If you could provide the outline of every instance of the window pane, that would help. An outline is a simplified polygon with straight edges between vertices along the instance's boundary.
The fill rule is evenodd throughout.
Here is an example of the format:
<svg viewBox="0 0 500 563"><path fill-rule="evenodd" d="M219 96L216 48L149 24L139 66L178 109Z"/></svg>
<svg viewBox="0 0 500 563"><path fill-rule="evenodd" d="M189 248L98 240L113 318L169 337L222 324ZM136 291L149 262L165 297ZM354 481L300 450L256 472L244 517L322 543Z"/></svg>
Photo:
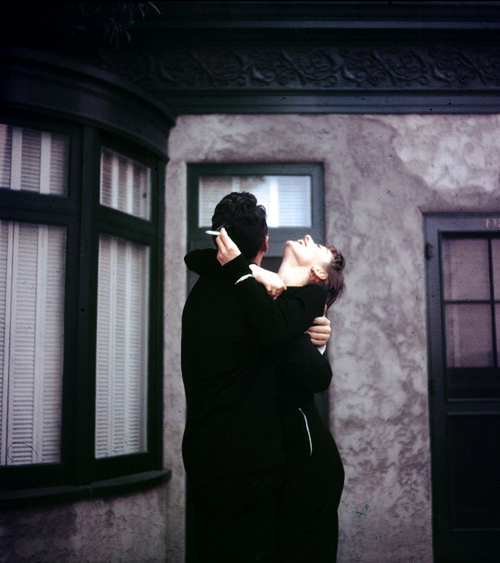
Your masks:
<svg viewBox="0 0 500 563"><path fill-rule="evenodd" d="M447 304L446 309L446 331L447 361L448 367L486 367L493 366L491 309L489 305L467 304Z"/></svg>
<svg viewBox="0 0 500 563"><path fill-rule="evenodd" d="M199 191L199 210L198 227L210 227L214 209L221 199L229 193L246 191L255 195L259 203L266 208L268 226L273 228L282 227L312 227L311 210L311 177L304 175L295 176L206 176L200 178Z"/></svg>
<svg viewBox="0 0 500 563"><path fill-rule="evenodd" d="M488 244L486 240L476 239L450 239L443 241L442 247L443 255L444 289L445 300L490 300L488 252Z"/></svg>
<svg viewBox="0 0 500 563"><path fill-rule="evenodd" d="M149 248L118 238L102 235L100 239L99 258L96 377L97 381L96 404L96 457L100 458L147 451L146 431L147 411L148 334L149 272Z"/></svg>
<svg viewBox="0 0 500 563"><path fill-rule="evenodd" d="M454 461L450 466L450 476L451 514L454 526L462 528L500 528L500 512L498 508L498 493L500 470L500 449L498 445L500 433L500 416L496 414L483 415L455 415L449 417L450 438L449 442L450 458Z"/></svg>
<svg viewBox="0 0 500 563"><path fill-rule="evenodd" d="M68 183L69 140L68 136L0 124L0 187L18 191L27 191L52 195L66 195Z"/></svg>
<svg viewBox="0 0 500 563"><path fill-rule="evenodd" d="M494 300L500 300L500 239L494 239L491 241L492 247L492 262L493 274L494 296ZM497 329L500 329L500 327L497 322Z"/></svg>
<svg viewBox="0 0 500 563"><path fill-rule="evenodd" d="M65 229L61 227L28 224L0 221L0 461L0 465L44 463L60 461L60 443L63 355L65 266Z"/></svg>
<svg viewBox="0 0 500 563"><path fill-rule="evenodd" d="M101 181L100 200L101 204L135 216L149 220L151 211L151 188L150 169L134 161L108 149L103 149L101 157Z"/></svg>

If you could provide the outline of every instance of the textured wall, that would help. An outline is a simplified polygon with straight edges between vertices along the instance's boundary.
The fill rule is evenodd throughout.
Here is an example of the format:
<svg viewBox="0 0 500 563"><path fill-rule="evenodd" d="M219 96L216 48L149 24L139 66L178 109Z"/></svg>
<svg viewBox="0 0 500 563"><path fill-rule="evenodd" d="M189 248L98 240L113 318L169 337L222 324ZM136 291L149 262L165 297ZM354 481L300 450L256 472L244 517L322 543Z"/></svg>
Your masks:
<svg viewBox="0 0 500 563"><path fill-rule="evenodd" d="M166 491L168 484L159 488L114 499L93 499L70 504L51 505L34 508L3 510L0 515L0 563L52 563L56 561L63 563L164 563L167 549L167 534Z"/></svg>
<svg viewBox="0 0 500 563"><path fill-rule="evenodd" d="M327 238L340 247L348 259L346 297L329 312L335 334L329 350L335 376L331 387L332 428L346 467L346 485L340 509L341 538L338 563L428 563L432 561L431 530L430 444L428 419L425 299L425 262L423 252L422 211L481 211L499 208L500 117L496 116L410 116L268 115L264 116L181 116L171 135L169 145L170 162L167 168L166 274L167 458L177 477L173 515L182 510L183 481L179 464L184 404L179 365L180 314L185 293L185 271L182 260L186 247L186 162L322 162L325 170ZM174 544L180 546L184 526L179 526Z"/></svg>

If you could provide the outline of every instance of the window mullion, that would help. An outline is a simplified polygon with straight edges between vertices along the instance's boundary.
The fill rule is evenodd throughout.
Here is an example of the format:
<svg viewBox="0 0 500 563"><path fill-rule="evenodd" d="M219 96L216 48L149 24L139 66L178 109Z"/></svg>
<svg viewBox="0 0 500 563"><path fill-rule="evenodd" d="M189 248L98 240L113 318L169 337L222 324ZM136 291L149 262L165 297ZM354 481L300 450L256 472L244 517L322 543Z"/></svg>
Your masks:
<svg viewBox="0 0 500 563"><path fill-rule="evenodd" d="M81 161L81 222L79 246L79 283L78 312L79 324L77 333L78 339L75 352L77 356L76 366L77 374L75 378L66 377L72 389L71 400L74 409L66 408L66 414L72 419L74 431L79 438L78 447L72 439L71 433L67 432L67 445L72 463L72 472L76 484L85 484L95 479L93 460L95 448L96 342L97 293L95 289L95 282L98 277L98 261L99 245L95 217L97 212L99 199L99 153L96 149L98 140L95 130L90 127L84 127Z"/></svg>

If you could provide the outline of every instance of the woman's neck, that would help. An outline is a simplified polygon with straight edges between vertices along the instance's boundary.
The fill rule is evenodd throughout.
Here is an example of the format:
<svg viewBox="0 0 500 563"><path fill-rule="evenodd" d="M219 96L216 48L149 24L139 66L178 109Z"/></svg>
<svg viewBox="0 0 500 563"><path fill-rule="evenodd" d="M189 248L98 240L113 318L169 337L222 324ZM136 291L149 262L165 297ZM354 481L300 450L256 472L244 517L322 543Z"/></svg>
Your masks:
<svg viewBox="0 0 500 563"><path fill-rule="evenodd" d="M297 266L291 267L286 264L287 263L282 263L278 271L278 274L285 284L290 287L298 287L306 285L309 281L309 273L307 269L301 268Z"/></svg>

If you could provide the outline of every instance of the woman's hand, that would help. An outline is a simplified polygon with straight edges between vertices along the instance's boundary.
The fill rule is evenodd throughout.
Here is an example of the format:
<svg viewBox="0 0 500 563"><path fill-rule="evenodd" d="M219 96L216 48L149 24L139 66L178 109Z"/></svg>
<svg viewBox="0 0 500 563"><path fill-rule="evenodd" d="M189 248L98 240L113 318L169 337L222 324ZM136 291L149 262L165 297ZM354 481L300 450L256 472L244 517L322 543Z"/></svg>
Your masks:
<svg viewBox="0 0 500 563"><path fill-rule="evenodd" d="M325 346L328 342L331 336L331 324L329 320L326 316L314 318L314 325L308 329L307 334L309 334L311 338L311 341L315 346L320 347Z"/></svg>
<svg viewBox="0 0 500 563"><path fill-rule="evenodd" d="M275 273L262 268L254 264L251 264L250 267L255 278L258 282L264 285L269 295L270 295L275 299L280 295L282 291L286 290L286 286L281 278Z"/></svg>
<svg viewBox="0 0 500 563"><path fill-rule="evenodd" d="M217 259L222 266L223 266L241 254L239 249L229 236L224 228L221 228L219 232L219 236L216 237L216 243L218 247Z"/></svg>

